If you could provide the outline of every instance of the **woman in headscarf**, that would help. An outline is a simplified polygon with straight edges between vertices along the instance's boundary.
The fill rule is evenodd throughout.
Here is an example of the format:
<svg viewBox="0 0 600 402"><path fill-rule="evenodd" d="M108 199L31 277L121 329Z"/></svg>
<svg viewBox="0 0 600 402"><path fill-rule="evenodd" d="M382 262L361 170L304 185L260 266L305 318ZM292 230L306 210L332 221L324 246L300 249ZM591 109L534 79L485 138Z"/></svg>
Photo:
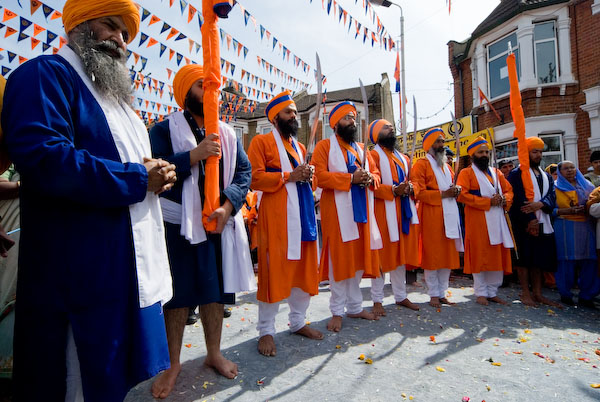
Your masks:
<svg viewBox="0 0 600 402"><path fill-rule="evenodd" d="M594 307L593 299L600 291L600 279L596 275L596 236L592 220L586 213L585 205L594 187L575 166L572 161L564 161L558 164L557 178L554 193L549 193L541 202L553 209L554 225L558 267L555 275L557 286L561 295L561 300L564 304L573 305L573 295L571 290L574 285L578 267L578 286L580 290L578 298L578 305L585 307Z"/></svg>

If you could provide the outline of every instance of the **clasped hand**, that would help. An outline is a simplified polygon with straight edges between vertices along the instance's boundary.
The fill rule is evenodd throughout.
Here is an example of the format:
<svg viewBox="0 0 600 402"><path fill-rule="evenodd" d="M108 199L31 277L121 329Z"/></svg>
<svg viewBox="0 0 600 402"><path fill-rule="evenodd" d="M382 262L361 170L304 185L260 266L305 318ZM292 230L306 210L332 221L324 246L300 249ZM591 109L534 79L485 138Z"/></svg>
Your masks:
<svg viewBox="0 0 600 402"><path fill-rule="evenodd" d="M296 167L290 174L287 181L290 182L311 182L314 172L314 166L305 163Z"/></svg>
<svg viewBox="0 0 600 402"><path fill-rule="evenodd" d="M147 171L148 177L147 191L150 191L158 195L163 192L171 189L177 179L175 169L176 169L175 165L161 159L156 159L144 158L143 163Z"/></svg>
<svg viewBox="0 0 600 402"><path fill-rule="evenodd" d="M461 191L461 187L459 186L453 185L446 190L441 192L442 198L457 198Z"/></svg>
<svg viewBox="0 0 600 402"><path fill-rule="evenodd" d="M373 180L373 178L371 174L367 171L361 168L358 168L352 175L352 184L358 184L363 186L367 186L371 184Z"/></svg>
<svg viewBox="0 0 600 402"><path fill-rule="evenodd" d="M494 195L491 199L490 203L492 207L500 206L504 207L506 205L506 201L503 195L498 194L494 194Z"/></svg>

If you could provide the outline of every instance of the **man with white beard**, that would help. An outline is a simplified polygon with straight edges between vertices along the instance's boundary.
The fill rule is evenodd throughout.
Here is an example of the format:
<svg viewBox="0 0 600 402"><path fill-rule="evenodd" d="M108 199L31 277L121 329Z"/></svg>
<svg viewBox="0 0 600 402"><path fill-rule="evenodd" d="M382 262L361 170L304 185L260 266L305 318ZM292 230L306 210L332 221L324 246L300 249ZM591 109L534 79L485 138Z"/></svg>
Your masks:
<svg viewBox="0 0 600 402"><path fill-rule="evenodd" d="M21 231L14 348L14 375L15 401L122 401L131 387L169 367L169 357L161 306L173 295L161 212L157 194L171 188L176 178L173 164L152 158L148 134L143 123L131 108L131 81L126 64L126 45L138 34L140 19L138 8L132 0L66 0L62 16L69 43L55 55L38 57L20 66L9 78L5 94L12 101L4 105L2 123L9 155L21 175ZM39 305L45 306L41 315Z"/></svg>

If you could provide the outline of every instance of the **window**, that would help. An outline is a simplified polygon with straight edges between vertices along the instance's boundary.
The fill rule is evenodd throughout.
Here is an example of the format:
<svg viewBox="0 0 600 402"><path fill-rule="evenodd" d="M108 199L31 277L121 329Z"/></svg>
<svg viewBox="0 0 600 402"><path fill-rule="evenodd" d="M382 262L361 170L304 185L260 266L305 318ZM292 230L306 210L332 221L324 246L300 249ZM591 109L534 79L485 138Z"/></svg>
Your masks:
<svg viewBox="0 0 600 402"><path fill-rule="evenodd" d="M241 127L234 127L235 132L238 140L242 141L243 133L243 128Z"/></svg>
<svg viewBox="0 0 600 402"><path fill-rule="evenodd" d="M261 127L260 128L260 134L267 134L271 132L272 130L270 126L263 126Z"/></svg>
<svg viewBox="0 0 600 402"><path fill-rule="evenodd" d="M549 22L539 23L535 24L534 31L535 62L535 66L539 84L542 84L556 82L558 74L557 68L558 64L557 57L557 45L555 24L554 20Z"/></svg>
<svg viewBox="0 0 600 402"><path fill-rule="evenodd" d="M557 164L563 160L564 160L562 134L546 134L539 136L545 143L541 165L541 167L545 169L549 165L553 163Z"/></svg>
<svg viewBox="0 0 600 402"><path fill-rule="evenodd" d="M543 134L538 136L544 141L545 145L543 152L542 161L540 166L544 169L549 165L553 163L558 163L564 159L564 154L562 138L562 134L559 133L555 134ZM514 162L515 166L519 166L518 157L518 151L517 140L511 140L511 141L496 145L496 157L498 161L509 160Z"/></svg>
<svg viewBox="0 0 600 402"><path fill-rule="evenodd" d="M508 94L510 90L510 86L508 76L508 68L506 62L506 58L508 54L508 50L509 42L516 57L517 72L519 79L521 75L520 66L520 57L516 33L513 33L493 43L488 46L488 66L489 92L492 99L502 95Z"/></svg>

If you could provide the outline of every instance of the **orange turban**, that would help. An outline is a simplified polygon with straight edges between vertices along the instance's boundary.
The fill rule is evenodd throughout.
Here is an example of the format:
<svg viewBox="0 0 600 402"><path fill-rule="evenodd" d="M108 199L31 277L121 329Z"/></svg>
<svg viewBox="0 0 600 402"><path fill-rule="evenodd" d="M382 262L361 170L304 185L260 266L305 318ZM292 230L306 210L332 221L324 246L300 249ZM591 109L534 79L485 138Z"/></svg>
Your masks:
<svg viewBox="0 0 600 402"><path fill-rule="evenodd" d="M288 106L295 103L292 98L290 90L286 90L273 98L268 104L265 110L265 113L269 121L273 122L274 119L277 114Z"/></svg>
<svg viewBox="0 0 600 402"><path fill-rule="evenodd" d="M203 66L196 64L188 64L181 68L176 74L173 81L173 91L176 102L181 108L185 108L185 100L188 93L193 85L196 81L204 79L204 73Z"/></svg>
<svg viewBox="0 0 600 402"><path fill-rule="evenodd" d="M467 153L471 156L484 144L488 146L489 149L489 145L485 138L481 136L479 136L470 143L467 148Z"/></svg>
<svg viewBox="0 0 600 402"><path fill-rule="evenodd" d="M331 111L329 115L329 126L333 129L340 120L344 117L350 113L353 113L355 117L357 114L355 104L349 101L345 101L336 105Z"/></svg>
<svg viewBox="0 0 600 402"><path fill-rule="evenodd" d="M67 0L64 6L62 19L67 34L71 32L75 27L86 21L104 17L115 16L123 17L123 21L127 28L129 35L129 39L127 43L131 43L139 31L140 20L140 16L137 5L131 0Z"/></svg>
<svg viewBox="0 0 600 402"><path fill-rule="evenodd" d="M441 136L444 137L444 133L442 129L440 128L432 128L426 132L423 138L423 148L427 153L431 147L436 140Z"/></svg>
<svg viewBox="0 0 600 402"><path fill-rule="evenodd" d="M374 121L370 124L368 128L369 138L370 138L372 143L376 144L378 139L379 134L381 130L384 126L391 125L391 123L384 119L379 119Z"/></svg>
<svg viewBox="0 0 600 402"><path fill-rule="evenodd" d="M545 144L541 138L537 137L528 137L527 139L526 137L526 142L528 151L530 152L535 149L543 150L545 146Z"/></svg>

